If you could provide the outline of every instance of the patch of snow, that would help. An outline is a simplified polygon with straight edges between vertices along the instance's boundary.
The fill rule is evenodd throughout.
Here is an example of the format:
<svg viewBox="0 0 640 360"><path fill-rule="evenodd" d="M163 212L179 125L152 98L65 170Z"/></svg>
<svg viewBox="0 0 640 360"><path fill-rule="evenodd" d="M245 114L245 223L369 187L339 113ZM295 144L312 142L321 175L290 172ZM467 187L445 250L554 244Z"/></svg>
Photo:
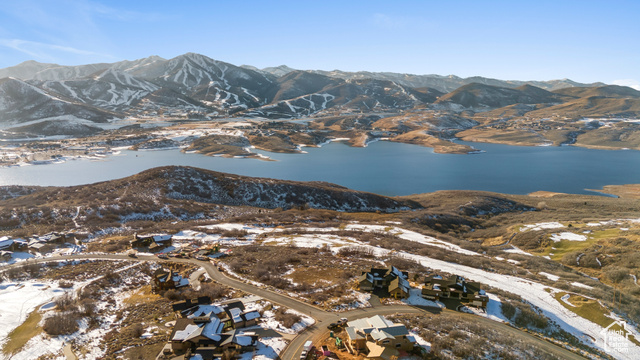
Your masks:
<svg viewBox="0 0 640 360"><path fill-rule="evenodd" d="M29 314L41 305L48 303L54 298L68 291L73 291L70 289L66 290L58 287L57 283L30 281L15 283L14 282L4 283L0 285L0 316L0 345L5 342L9 333L24 322Z"/></svg>
<svg viewBox="0 0 640 360"><path fill-rule="evenodd" d="M577 282L571 282L570 284L576 287L578 287L588 289L593 289L593 287Z"/></svg>
<svg viewBox="0 0 640 360"><path fill-rule="evenodd" d="M587 236L573 233L571 232L563 232L559 234L552 234L551 236L551 240L555 242L558 242L562 240L575 241L585 241L587 240Z"/></svg>
<svg viewBox="0 0 640 360"><path fill-rule="evenodd" d="M569 303L570 294L566 294L561 297L561 299L562 301L572 307L578 307L570 302Z"/></svg>
<svg viewBox="0 0 640 360"><path fill-rule="evenodd" d="M519 254L529 256L533 256L533 255L520 249L514 245L513 246L512 244L510 249L504 249L503 251L507 253Z"/></svg>
<svg viewBox="0 0 640 360"><path fill-rule="evenodd" d="M550 280L553 281L558 281L560 277L556 275L551 274L544 272L540 272L537 274L544 276Z"/></svg>
<svg viewBox="0 0 640 360"><path fill-rule="evenodd" d="M566 227L562 224L558 222L543 222L545 223L540 223L525 225L521 228L521 231L525 231L529 230L534 231L539 231L545 229L551 229L562 228Z"/></svg>
<svg viewBox="0 0 640 360"><path fill-rule="evenodd" d="M421 289L416 289L412 288L409 293L410 297L401 301L405 303L411 305L422 306L442 308L446 308L444 304L440 302L437 302L425 299L421 295Z"/></svg>

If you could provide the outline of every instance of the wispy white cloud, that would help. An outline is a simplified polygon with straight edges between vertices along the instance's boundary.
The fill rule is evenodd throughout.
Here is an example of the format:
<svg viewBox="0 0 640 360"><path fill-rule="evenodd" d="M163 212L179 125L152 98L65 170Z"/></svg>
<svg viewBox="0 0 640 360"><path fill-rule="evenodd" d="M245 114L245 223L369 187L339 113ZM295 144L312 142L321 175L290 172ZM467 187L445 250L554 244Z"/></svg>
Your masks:
<svg viewBox="0 0 640 360"><path fill-rule="evenodd" d="M614 80L611 84L623 86L627 86L639 91L640 91L640 81L633 79L621 79L617 80Z"/></svg>
<svg viewBox="0 0 640 360"><path fill-rule="evenodd" d="M71 47L25 40L17 39L0 39L0 46L2 46L16 50L34 57L40 60L52 61L56 61L56 56L52 55L52 52L57 52L68 53L78 55L114 58L111 56L106 54L102 54L91 51L79 49Z"/></svg>

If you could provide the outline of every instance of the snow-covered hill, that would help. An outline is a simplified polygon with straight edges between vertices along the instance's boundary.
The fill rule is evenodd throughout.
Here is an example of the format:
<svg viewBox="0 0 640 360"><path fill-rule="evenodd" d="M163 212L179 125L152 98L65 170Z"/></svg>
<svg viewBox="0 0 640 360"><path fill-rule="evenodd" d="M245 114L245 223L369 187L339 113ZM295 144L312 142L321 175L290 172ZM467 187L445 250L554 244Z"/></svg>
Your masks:
<svg viewBox="0 0 640 360"><path fill-rule="evenodd" d="M301 71L282 66L260 70L250 66L237 66L194 53L188 53L168 60L154 55L139 60L71 66L65 66L28 61L0 71L0 127L7 129L32 121L66 121L48 126L22 126L12 130L23 132L27 131L42 134L43 129L57 127L56 132L87 134L86 122L105 122L112 119L130 117L155 117L160 116L203 119L231 115L271 118L292 118L333 111L360 112L408 110L430 106L438 110L458 111L466 109L492 109L515 104L553 104L577 97L543 90L587 85L565 80L541 82L506 81L477 77L463 79L455 76L421 75L386 73L328 71Z"/></svg>

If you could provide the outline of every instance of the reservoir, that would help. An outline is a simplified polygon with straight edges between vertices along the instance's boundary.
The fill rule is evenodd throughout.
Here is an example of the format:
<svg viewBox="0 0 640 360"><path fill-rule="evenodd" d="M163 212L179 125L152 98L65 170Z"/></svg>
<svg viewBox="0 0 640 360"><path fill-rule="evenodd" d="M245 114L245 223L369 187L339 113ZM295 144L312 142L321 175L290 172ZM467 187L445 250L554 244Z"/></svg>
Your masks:
<svg viewBox="0 0 640 360"><path fill-rule="evenodd" d="M569 193L595 194L584 189L598 189L605 185L640 183L640 150L597 150L574 147L520 147L496 144L466 143L485 152L471 155L435 154L432 149L415 145L378 141L365 148L355 148L336 141L319 148L304 148L307 154L281 154L258 151L276 161L214 157L183 153L178 150L126 151L100 160L73 160L58 164L34 165L0 168L0 185L70 186L104 181L129 176L150 168L168 165L183 165L242 175L292 180L330 182L354 189L392 196L431 192L441 190L480 190L513 194L524 194L540 190Z"/></svg>

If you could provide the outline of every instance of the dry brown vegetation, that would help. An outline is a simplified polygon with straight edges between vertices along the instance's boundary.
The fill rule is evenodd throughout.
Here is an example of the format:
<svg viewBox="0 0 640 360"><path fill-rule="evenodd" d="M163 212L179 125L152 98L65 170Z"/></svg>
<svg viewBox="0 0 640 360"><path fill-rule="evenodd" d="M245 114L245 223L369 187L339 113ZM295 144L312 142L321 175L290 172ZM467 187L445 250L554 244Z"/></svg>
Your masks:
<svg viewBox="0 0 640 360"><path fill-rule="evenodd" d="M446 313L434 314L425 314L420 316L410 315L397 315L388 317L391 321L404 323L409 329L413 329L424 339L431 343L431 351L426 358L430 359L484 359L489 358L512 359L555 359L555 356L536 346L515 338L506 332L486 327L470 318L462 318Z"/></svg>
<svg viewBox="0 0 640 360"><path fill-rule="evenodd" d="M240 275L276 288L298 293L303 300L330 308L349 300L351 286L350 281L363 270L377 263L365 257L361 258L356 256L352 253L347 257L336 257L329 249L315 248L299 248L291 246L286 247L286 252L279 246L252 246L238 247L234 249L234 255L224 260L232 271Z"/></svg>

